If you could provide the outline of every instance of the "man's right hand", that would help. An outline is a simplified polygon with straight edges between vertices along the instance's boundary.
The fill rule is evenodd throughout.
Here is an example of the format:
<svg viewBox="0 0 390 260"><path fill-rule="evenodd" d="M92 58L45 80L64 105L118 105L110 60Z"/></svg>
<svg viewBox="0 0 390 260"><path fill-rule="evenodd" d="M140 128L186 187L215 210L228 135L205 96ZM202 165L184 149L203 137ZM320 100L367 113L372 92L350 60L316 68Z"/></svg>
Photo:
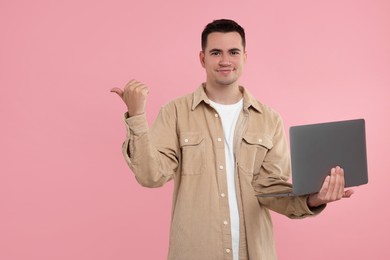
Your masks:
<svg viewBox="0 0 390 260"><path fill-rule="evenodd" d="M145 113L146 101L147 96L149 92L148 88L142 83L135 80L132 80L128 83L127 83L123 90L119 88L115 88L111 89L111 92L113 92L117 94L123 100L126 105L128 109L128 112L130 117L138 115Z"/></svg>

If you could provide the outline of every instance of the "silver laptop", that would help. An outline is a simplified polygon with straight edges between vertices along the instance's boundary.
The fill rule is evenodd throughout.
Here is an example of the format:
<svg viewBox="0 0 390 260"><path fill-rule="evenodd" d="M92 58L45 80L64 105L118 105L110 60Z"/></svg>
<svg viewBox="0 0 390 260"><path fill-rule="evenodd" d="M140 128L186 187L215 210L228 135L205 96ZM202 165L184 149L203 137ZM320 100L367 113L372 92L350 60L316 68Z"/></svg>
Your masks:
<svg viewBox="0 0 390 260"><path fill-rule="evenodd" d="M364 119L351 120L298 126L294 126L290 128L290 144L292 175L292 193L273 194L261 194L256 196L266 197L287 196L299 196L319 192L326 177L329 174L332 167L339 166L344 169L345 183L345 187L359 186L368 183L367 157L366 152L365 123Z"/></svg>

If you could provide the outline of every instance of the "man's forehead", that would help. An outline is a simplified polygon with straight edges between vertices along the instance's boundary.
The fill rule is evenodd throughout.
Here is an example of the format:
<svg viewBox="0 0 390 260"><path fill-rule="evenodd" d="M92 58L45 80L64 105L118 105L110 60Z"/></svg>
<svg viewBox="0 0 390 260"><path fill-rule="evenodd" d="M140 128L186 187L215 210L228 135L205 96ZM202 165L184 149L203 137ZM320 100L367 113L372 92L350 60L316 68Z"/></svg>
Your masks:
<svg viewBox="0 0 390 260"><path fill-rule="evenodd" d="M225 50L234 49L238 49L242 50L243 48L242 38L238 32L229 32L225 33L221 32L213 32L208 35L206 49L218 49Z"/></svg>

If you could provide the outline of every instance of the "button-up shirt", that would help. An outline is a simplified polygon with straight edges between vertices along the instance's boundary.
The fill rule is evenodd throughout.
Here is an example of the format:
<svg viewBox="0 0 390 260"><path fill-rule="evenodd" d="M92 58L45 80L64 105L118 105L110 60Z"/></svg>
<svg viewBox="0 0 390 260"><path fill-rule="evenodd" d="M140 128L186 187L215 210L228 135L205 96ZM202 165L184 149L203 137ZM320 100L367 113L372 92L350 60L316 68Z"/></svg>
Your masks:
<svg viewBox="0 0 390 260"><path fill-rule="evenodd" d="M140 184L146 187L158 187L173 179L174 183L170 237L168 260L232 260L232 245L228 196L224 142L221 142L224 134L220 117L211 105L202 84L194 93L175 99L163 107L153 125L149 129L145 114L131 117L125 116L127 131L127 137L123 145L123 153L126 161ZM323 207L311 211L306 204L307 196L295 197L257 197L256 194L292 192L291 185L288 181L291 169L288 148L280 115L254 98L244 87L240 87L243 97L243 107L235 129L234 140L235 171L236 189L240 220L239 259L271 260L276 258L272 225L269 209L292 218L300 218L320 212Z"/></svg>

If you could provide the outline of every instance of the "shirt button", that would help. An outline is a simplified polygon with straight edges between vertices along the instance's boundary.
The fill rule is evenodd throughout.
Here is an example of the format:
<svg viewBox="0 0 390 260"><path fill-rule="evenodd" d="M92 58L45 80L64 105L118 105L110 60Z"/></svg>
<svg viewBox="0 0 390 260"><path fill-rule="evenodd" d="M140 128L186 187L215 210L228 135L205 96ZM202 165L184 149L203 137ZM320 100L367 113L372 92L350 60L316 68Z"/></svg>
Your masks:
<svg viewBox="0 0 390 260"><path fill-rule="evenodd" d="M225 197L226 196L225 193L221 193L221 197Z"/></svg>
<svg viewBox="0 0 390 260"><path fill-rule="evenodd" d="M187 143L187 142L190 140L186 139L183 141Z"/></svg>
<svg viewBox="0 0 390 260"><path fill-rule="evenodd" d="M257 140L261 143L262 143L262 139Z"/></svg>
<svg viewBox="0 0 390 260"><path fill-rule="evenodd" d="M225 168L221 165L219 167L219 169L223 170L221 169Z"/></svg>
<svg viewBox="0 0 390 260"><path fill-rule="evenodd" d="M225 225L229 224L227 223L229 222L225 220L223 223Z"/></svg>
<svg viewBox="0 0 390 260"><path fill-rule="evenodd" d="M232 251L230 249L226 249L226 253L230 253Z"/></svg>
<svg viewBox="0 0 390 260"><path fill-rule="evenodd" d="M216 112L215 116L217 119L219 117L217 113Z"/></svg>
<svg viewBox="0 0 390 260"><path fill-rule="evenodd" d="M220 142L223 140L220 138L216 139Z"/></svg>

